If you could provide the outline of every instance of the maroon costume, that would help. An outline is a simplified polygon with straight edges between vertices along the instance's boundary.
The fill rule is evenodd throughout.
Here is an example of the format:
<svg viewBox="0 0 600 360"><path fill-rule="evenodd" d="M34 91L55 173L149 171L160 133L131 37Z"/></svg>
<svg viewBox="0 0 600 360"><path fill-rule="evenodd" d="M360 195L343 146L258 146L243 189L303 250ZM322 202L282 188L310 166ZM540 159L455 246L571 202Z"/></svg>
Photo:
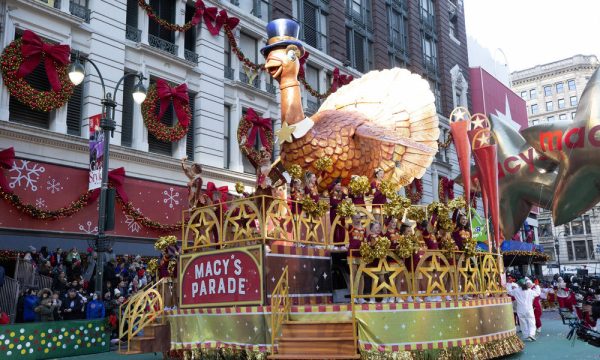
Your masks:
<svg viewBox="0 0 600 360"><path fill-rule="evenodd" d="M339 205L347 196L341 191L331 190L329 199L330 205L330 211L329 215L330 219L330 224L334 225L333 224L334 220L337 215L337 209ZM332 232L334 232L333 239L334 244L343 243L345 239L345 219L341 217L340 223L336 225Z"/></svg>

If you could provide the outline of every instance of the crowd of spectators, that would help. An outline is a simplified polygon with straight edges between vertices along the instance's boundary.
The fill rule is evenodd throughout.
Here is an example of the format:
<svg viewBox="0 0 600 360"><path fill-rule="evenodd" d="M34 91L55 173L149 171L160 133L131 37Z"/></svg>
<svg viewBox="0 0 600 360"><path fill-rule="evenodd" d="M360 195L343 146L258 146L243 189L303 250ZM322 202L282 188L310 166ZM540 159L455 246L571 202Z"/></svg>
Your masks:
<svg viewBox="0 0 600 360"><path fill-rule="evenodd" d="M125 255L117 257L112 249L104 254L103 288L98 293L95 288L95 284L97 269L97 253L90 248L84 253L80 253L76 247L66 251L60 248L51 251L45 246L38 251L31 246L19 261L32 265L23 268L33 269L32 272L52 278L52 285L41 289L29 288L23 288L18 298L15 322L19 323L48 321L108 318L110 324L116 331L119 306L125 302L127 298L152 281L151 276L146 270L147 266L141 256L131 256Z"/></svg>

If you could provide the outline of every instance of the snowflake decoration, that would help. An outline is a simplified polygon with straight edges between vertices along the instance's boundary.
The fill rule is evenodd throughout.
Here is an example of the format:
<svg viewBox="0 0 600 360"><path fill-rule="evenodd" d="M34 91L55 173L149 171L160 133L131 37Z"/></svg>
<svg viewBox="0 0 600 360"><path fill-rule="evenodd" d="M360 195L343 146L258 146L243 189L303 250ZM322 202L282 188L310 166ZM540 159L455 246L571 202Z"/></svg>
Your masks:
<svg viewBox="0 0 600 360"><path fill-rule="evenodd" d="M163 202L165 204L169 204L169 208L173 209L175 205L179 205L179 192L175 192L173 188L171 186L168 191L166 190L163 191L163 195L165 195L165 199L164 197Z"/></svg>
<svg viewBox="0 0 600 360"><path fill-rule="evenodd" d="M41 198L36 198L36 207L39 208L45 208L46 206L46 204L44 199L40 197Z"/></svg>
<svg viewBox="0 0 600 360"><path fill-rule="evenodd" d="M45 183L47 183L46 189L50 191L53 194L60 192L64 188L60 185L62 184L55 179L49 177L49 180Z"/></svg>
<svg viewBox="0 0 600 360"><path fill-rule="evenodd" d="M127 224L128 230L132 232L133 233L139 233L141 226L132 216L125 214L125 223Z"/></svg>
<svg viewBox="0 0 600 360"><path fill-rule="evenodd" d="M45 172L45 167L35 164L30 165L30 162L27 160L19 160L21 165L17 165L17 160L15 160L12 168L8 171L17 175L11 177L11 181L9 184L10 188L13 189L18 185L21 188L23 180L25 189L30 188L32 192L36 192L38 188L36 184L39 179L40 175Z"/></svg>
<svg viewBox="0 0 600 360"><path fill-rule="evenodd" d="M79 224L79 230L86 233L87 234L94 234L98 232L98 228L96 225L93 229L92 226L92 221L87 221L85 225Z"/></svg>

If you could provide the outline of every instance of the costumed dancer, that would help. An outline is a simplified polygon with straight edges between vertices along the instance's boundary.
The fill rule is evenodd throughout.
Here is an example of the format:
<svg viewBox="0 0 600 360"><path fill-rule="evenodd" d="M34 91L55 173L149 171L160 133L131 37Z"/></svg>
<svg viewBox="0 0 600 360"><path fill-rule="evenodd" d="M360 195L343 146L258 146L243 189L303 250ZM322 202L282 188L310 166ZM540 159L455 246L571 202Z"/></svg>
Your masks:
<svg viewBox="0 0 600 360"><path fill-rule="evenodd" d="M510 295L511 291L515 291L514 290L519 288L519 286L515 281L515 279L513 275L509 274L507 276L507 282L505 286L507 292L511 298L512 302L513 315L517 332L520 332L519 319L517 315L517 309L516 300L514 296Z"/></svg>
<svg viewBox="0 0 600 360"><path fill-rule="evenodd" d="M356 276L359 265L361 261L360 249L361 245L366 239L366 229L364 228L360 214L356 214L352 216L352 222L349 227L348 234L349 232L349 250L348 254L352 256L352 260L348 256L348 262L352 269L351 273ZM357 290L356 294L363 295L364 291L364 280L362 276L358 280ZM360 303L365 303L365 298L360 298L354 301Z"/></svg>
<svg viewBox="0 0 600 360"><path fill-rule="evenodd" d="M570 295L570 292L567 286L562 277L559 277L558 280L557 285L557 289L556 294L559 307L560 308L567 308L568 303Z"/></svg>
<svg viewBox="0 0 600 360"><path fill-rule="evenodd" d="M375 214L380 214L382 206L387 202L386 196L381 192L380 187L383 180L384 175L384 171L381 167L374 168L374 179L370 184L373 197L372 202L372 212Z"/></svg>
<svg viewBox="0 0 600 360"><path fill-rule="evenodd" d="M260 148L257 170L256 188L255 195L260 197L256 199L259 210L263 211L267 211L272 201L274 194L273 188L279 185L277 184L273 184L270 175L272 167L271 160L271 154L264 148Z"/></svg>
<svg viewBox="0 0 600 360"><path fill-rule="evenodd" d="M228 191L228 186L217 187L213 182L207 182L206 194L211 203L214 207L215 214L218 220L219 227L224 221L223 215L227 212L227 207L226 203ZM213 243L218 244L219 242L219 235L217 226L212 226L211 232L213 239Z"/></svg>
<svg viewBox="0 0 600 360"><path fill-rule="evenodd" d="M187 157L181 158L181 165L183 170L185 174L189 180L187 184L188 190L188 204L190 210L197 207L203 206L207 204L206 198L202 194L202 190L203 181L201 175L202 171L202 167L199 163L194 163L190 166L186 166L185 163Z"/></svg>
<svg viewBox="0 0 600 360"><path fill-rule="evenodd" d="M439 251L439 244L436 237L433 232L433 229L430 222L424 220L416 225L416 233L419 238L421 238L424 243L427 250L435 251ZM427 281L420 272L416 280L418 284L418 290L419 294L424 294L427 289ZM423 300L420 296L416 298L416 302L423 302ZM436 217L433 215L431 221L434 222ZM428 260L424 264L428 264L432 261Z"/></svg>
<svg viewBox="0 0 600 360"><path fill-rule="evenodd" d="M363 206L365 205L365 201L364 194L354 194L351 190L349 193L349 196L354 204L356 205ZM351 175L351 181L354 179L360 177L357 175Z"/></svg>
<svg viewBox="0 0 600 360"><path fill-rule="evenodd" d="M452 238L457 247L459 251L464 251L465 245L472 237L471 230L469 225L467 216L461 212L458 209L454 211L453 220L455 224L455 228L452 233Z"/></svg>
<svg viewBox="0 0 600 360"><path fill-rule="evenodd" d="M521 326L522 334L523 338L528 341L535 341L536 328L535 327L535 318L533 304L534 298L540 294L532 289L533 283L522 278L519 282L520 286L509 291L508 293L515 298L517 307L517 312Z"/></svg>
<svg viewBox="0 0 600 360"><path fill-rule="evenodd" d="M397 227L398 220L394 217L390 217L386 219L385 224L383 235L390 240L390 246L389 250L394 251L398 247L400 236L399 231ZM398 293L406 293L406 285L398 275L394 280ZM403 300L400 296L395 298L391 297L389 298L385 298L383 302L403 302ZM387 261L392 266L397 266L397 261L392 258L388 258ZM386 281L390 282L389 281L389 274L386 274Z"/></svg>
<svg viewBox="0 0 600 360"><path fill-rule="evenodd" d="M313 173L309 171L307 171L305 175L305 186L304 190L305 196L306 196L310 197L313 201L318 202L320 198L320 195L318 190L317 181L318 180L317 176Z"/></svg>
<svg viewBox="0 0 600 360"><path fill-rule="evenodd" d="M550 285L547 285L547 291L548 305L550 309L554 309L556 305L556 295L554 287L553 288L552 284L548 284Z"/></svg>
<svg viewBox="0 0 600 360"><path fill-rule="evenodd" d="M342 179L338 178L330 185L329 190L329 201L330 205L329 212L330 224L332 227L331 231L333 232L333 244L335 249L339 246L344 246L345 238L345 219L342 217L340 217L340 221L338 225L333 226L335 219L337 215L337 211L339 204L347 197L341 184L341 180Z"/></svg>
<svg viewBox="0 0 600 360"><path fill-rule="evenodd" d="M381 225L378 221L374 221L370 223L369 230L369 234L367 238L367 241L372 248L375 244L378 237L382 236L382 229ZM385 272L382 271L378 274L379 282L385 282ZM372 267L376 266L380 259L375 259L372 264L367 264L368 267ZM369 278L371 287L371 294L374 295L373 279ZM370 297L369 303L375 303L376 301L374 297ZM382 292L383 295L387 295L387 289L383 289Z"/></svg>
<svg viewBox="0 0 600 360"><path fill-rule="evenodd" d="M536 331L537 334L541 333L542 324L541 319L542 314L541 295L542 290L541 289L539 285L539 280L534 278L532 290L536 292L538 295L534 298L533 302L534 312Z"/></svg>
<svg viewBox="0 0 600 360"><path fill-rule="evenodd" d="M302 186L302 181L297 178L292 178L290 185L290 207L294 220L297 220L298 216L301 214L302 208L301 202L304 197L304 192Z"/></svg>

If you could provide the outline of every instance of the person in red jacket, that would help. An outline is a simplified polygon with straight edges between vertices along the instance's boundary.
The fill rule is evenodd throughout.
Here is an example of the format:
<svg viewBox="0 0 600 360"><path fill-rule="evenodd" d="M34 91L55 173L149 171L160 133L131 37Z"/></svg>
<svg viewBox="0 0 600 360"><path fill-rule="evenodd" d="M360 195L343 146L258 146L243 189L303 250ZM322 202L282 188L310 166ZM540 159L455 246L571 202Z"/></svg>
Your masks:
<svg viewBox="0 0 600 360"><path fill-rule="evenodd" d="M541 333L542 323L541 321L542 311L541 299L539 295L535 297L534 298L533 303L534 315L535 319L536 331L537 334ZM539 281L538 279L534 279L534 284L532 289L538 293L539 294L541 293L541 289L539 285Z"/></svg>

